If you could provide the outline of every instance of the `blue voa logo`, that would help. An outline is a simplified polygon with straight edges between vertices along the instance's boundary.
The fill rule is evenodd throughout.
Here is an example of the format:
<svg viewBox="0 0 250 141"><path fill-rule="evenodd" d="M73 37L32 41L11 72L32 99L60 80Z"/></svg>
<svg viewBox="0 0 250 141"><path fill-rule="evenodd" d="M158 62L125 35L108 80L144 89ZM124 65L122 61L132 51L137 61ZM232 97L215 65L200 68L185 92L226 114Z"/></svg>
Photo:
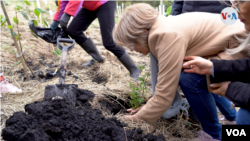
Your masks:
<svg viewBox="0 0 250 141"><path fill-rule="evenodd" d="M221 13L220 16L223 23L227 25L231 25L235 23L238 19L238 15L237 11L233 8L229 7L225 8L224 8Z"/></svg>

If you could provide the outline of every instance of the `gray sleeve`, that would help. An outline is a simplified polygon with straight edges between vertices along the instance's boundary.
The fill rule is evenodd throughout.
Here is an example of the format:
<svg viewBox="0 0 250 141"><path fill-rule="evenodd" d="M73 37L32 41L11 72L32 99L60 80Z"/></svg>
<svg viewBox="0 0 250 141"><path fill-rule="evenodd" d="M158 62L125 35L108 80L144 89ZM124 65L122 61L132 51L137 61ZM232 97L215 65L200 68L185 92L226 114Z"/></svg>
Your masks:
<svg viewBox="0 0 250 141"><path fill-rule="evenodd" d="M157 83L157 75L159 71L158 65L158 61L152 53L151 51L150 54L150 63L151 75L152 89L152 95L154 95L155 89L155 87Z"/></svg>

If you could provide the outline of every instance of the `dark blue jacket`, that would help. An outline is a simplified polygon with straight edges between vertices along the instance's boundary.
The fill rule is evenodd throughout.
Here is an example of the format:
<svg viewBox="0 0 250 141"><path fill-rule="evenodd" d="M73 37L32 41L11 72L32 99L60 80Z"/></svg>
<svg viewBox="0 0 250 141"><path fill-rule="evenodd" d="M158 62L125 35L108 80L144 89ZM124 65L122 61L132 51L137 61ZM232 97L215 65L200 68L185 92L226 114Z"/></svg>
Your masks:
<svg viewBox="0 0 250 141"><path fill-rule="evenodd" d="M221 12L225 7L229 7L227 5L218 1L189 1L179 0L175 0L172 5L172 8L171 15L178 15L182 13L191 12L202 12L217 13L221 13ZM227 2L227 3L231 5L230 2Z"/></svg>
<svg viewBox="0 0 250 141"><path fill-rule="evenodd" d="M226 92L226 97L236 105L236 106L244 108L250 110L250 58L245 58L247 59L227 60L222 60L210 59L213 63L214 69L214 77L212 81L216 83L216 82L231 81Z"/></svg>

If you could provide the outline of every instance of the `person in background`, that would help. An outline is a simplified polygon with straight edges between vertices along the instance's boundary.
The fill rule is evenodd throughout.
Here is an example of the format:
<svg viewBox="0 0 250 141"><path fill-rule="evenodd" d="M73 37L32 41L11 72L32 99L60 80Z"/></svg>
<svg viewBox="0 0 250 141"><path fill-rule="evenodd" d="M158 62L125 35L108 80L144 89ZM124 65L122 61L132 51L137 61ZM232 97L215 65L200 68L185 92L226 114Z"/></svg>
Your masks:
<svg viewBox="0 0 250 141"><path fill-rule="evenodd" d="M62 1L57 1L58 6L52 22L50 28L52 29L56 29L60 23L61 28L67 32L70 36L72 38L90 55L94 58L88 62L83 64L83 66L89 66L93 65L96 60L100 63L104 62L104 58L101 55L97 49L96 45L94 43L91 38L87 38L83 32L86 31L90 24L97 18L98 18L100 26L102 39L104 47L108 50L112 52L127 69L130 73L130 76L136 80L137 80L141 71L123 47L120 47L115 44L112 38L112 31L115 24L115 19L116 1L101 0L97 1L83 1L85 0L79 1L66 0ZM74 17L68 28L67 27L69 20L72 15Z"/></svg>
<svg viewBox="0 0 250 141"><path fill-rule="evenodd" d="M221 96L226 97L233 102L236 106L241 107L237 114L236 120L236 124L241 125L250 125L250 95L249 91L250 81L249 76L250 78L250 62L249 58L233 60L221 60L211 59L211 61L198 57L192 56L188 56L183 59L189 61L183 64L183 68L185 68L184 72L189 73L195 73L203 75L205 74L209 74L213 76L213 82L216 83L209 85L212 89L213 93L217 94ZM234 7L238 13L240 21L243 22L248 33L250 32L250 1L241 1L237 2L235 1L231 1L233 9ZM245 49L248 50L249 55L250 43L250 33L245 39L238 39L242 43L239 47L232 49L228 49L228 54L235 54Z"/></svg>
<svg viewBox="0 0 250 141"><path fill-rule="evenodd" d="M192 55L201 56L205 58L213 58L229 60L241 59L247 57L247 51L243 50L236 54L230 55L225 53L225 48L229 48L231 44L237 44L238 42L234 35L246 35L247 33L242 23L238 21L234 24L229 26L223 23L217 14L198 12L185 13L177 16L159 16L159 13L151 6L147 4L137 4L127 7L122 17L113 31L113 38L116 43L121 46L125 46L142 54L146 55L150 52L158 60L157 70L158 68L157 82L155 88L155 95L142 107L140 107L134 115L128 115L124 117L133 120L138 118L150 122L154 122L164 114L171 106L175 97L178 84L182 87L189 103L201 123L202 127L206 134L203 134L198 137L203 138L207 135L210 140L221 140L221 125L219 122L216 106L216 102L212 93L208 93L206 77L204 75L197 79L192 77L185 82L181 80L183 61L184 57ZM192 91L193 95L186 95L186 91ZM195 87L199 85L201 87Z"/></svg>
<svg viewBox="0 0 250 141"><path fill-rule="evenodd" d="M227 7L228 7L227 3L230 4L230 2L223 3L219 1L198 1L180 0L174 0L174 1L172 5L172 10L170 15L178 15L183 13L192 12L203 12L216 13L220 14L223 9Z"/></svg>
<svg viewBox="0 0 250 141"><path fill-rule="evenodd" d="M231 60L221 60L213 59L209 60L196 56L188 56L183 59L188 62L184 63L183 68L185 69L184 72L189 73L196 73L202 75L208 74L213 76L213 82L217 82L210 85L212 92L219 95L227 98L233 102L236 106L241 108L237 114L236 121L236 125L250 125L250 78L250 58L243 59ZM248 40L250 39L249 35Z"/></svg>

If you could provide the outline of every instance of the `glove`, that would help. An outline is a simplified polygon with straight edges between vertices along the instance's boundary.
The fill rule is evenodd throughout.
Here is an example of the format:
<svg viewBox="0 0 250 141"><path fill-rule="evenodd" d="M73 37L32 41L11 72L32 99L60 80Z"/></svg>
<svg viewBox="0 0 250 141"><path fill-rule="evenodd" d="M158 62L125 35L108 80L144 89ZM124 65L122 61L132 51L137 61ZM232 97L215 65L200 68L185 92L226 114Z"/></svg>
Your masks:
<svg viewBox="0 0 250 141"><path fill-rule="evenodd" d="M66 32L67 32L67 27L69 20L71 16L69 14L65 13L64 13L60 19L60 25L62 29Z"/></svg>
<svg viewBox="0 0 250 141"><path fill-rule="evenodd" d="M58 27L59 23L58 21L53 21L50 26L51 29L54 30Z"/></svg>
<svg viewBox="0 0 250 141"><path fill-rule="evenodd" d="M57 7L58 5L58 0L55 0L55 3Z"/></svg>

